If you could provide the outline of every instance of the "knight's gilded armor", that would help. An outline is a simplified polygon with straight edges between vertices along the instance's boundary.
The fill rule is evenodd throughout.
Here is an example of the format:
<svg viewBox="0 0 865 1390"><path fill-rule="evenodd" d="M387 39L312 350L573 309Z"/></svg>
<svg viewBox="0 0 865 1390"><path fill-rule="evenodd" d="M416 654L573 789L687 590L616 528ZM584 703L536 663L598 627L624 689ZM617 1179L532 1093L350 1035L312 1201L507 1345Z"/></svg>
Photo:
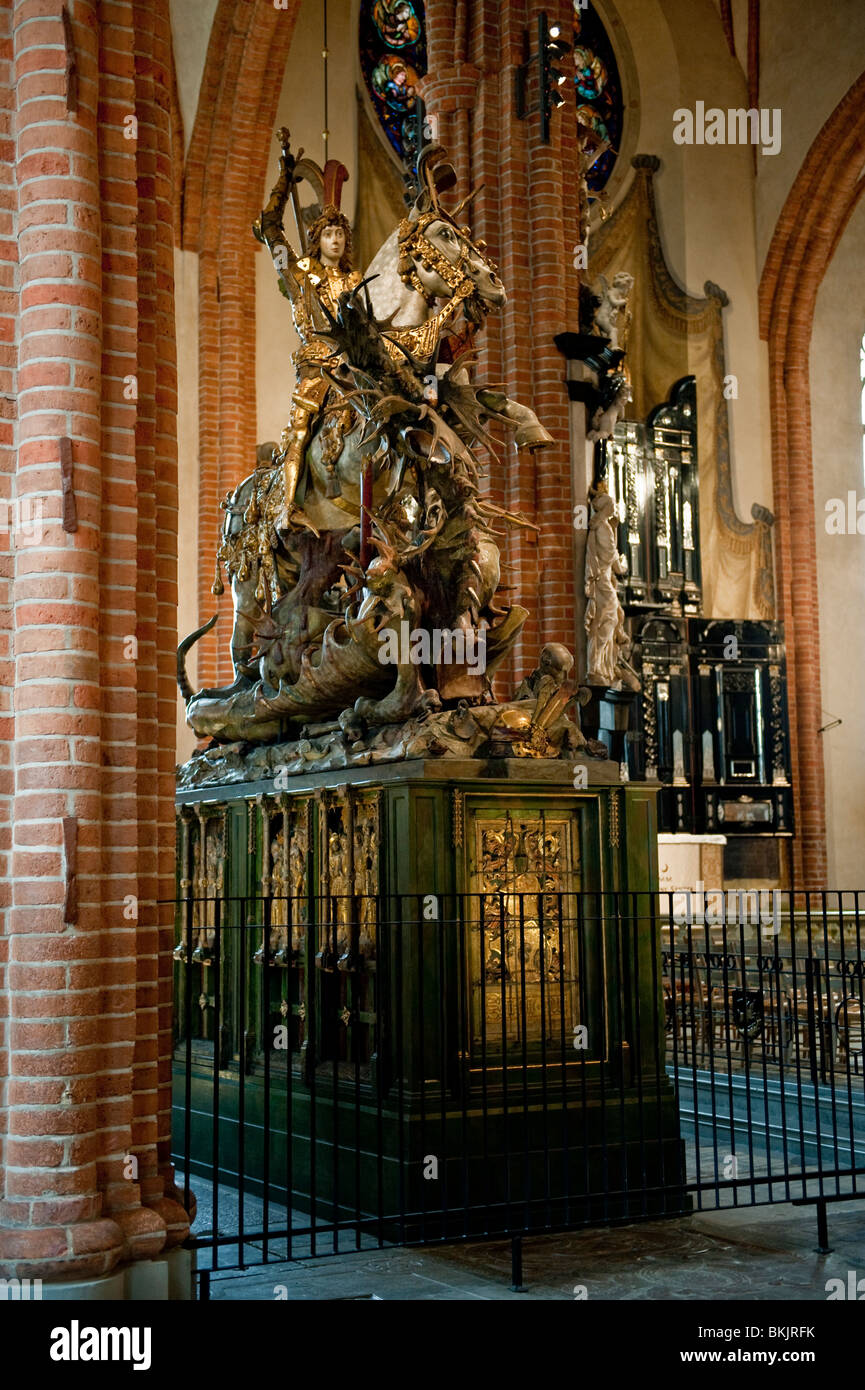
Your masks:
<svg viewBox="0 0 865 1390"><path fill-rule="evenodd" d="M336 314L339 295L360 283L361 273L323 265L316 257L309 256L291 261L283 278L290 295L295 325L301 344L292 359L296 374L296 385L292 400L289 421L282 433L277 461L282 463L285 516L287 520L294 514L300 519L294 500L307 445L315 421L324 404L330 387L320 369L321 365L332 353L332 345L315 333L322 326L312 303L313 297L332 314Z"/></svg>

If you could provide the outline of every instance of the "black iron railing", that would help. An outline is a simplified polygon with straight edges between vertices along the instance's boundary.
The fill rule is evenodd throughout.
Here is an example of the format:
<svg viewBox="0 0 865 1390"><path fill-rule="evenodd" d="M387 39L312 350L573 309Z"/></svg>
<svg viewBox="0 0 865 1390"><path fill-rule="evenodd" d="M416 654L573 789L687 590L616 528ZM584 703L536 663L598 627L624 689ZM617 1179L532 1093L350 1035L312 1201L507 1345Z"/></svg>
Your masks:
<svg viewBox="0 0 865 1390"><path fill-rule="evenodd" d="M204 1271L384 1245L487 1235L511 1236L718 1206L784 1201L824 1203L865 1194L865 1066L863 1062L863 895L833 893L717 896L558 893L521 890L482 894L181 900L177 905L174 1152L181 1180L199 1205L192 1238Z"/></svg>

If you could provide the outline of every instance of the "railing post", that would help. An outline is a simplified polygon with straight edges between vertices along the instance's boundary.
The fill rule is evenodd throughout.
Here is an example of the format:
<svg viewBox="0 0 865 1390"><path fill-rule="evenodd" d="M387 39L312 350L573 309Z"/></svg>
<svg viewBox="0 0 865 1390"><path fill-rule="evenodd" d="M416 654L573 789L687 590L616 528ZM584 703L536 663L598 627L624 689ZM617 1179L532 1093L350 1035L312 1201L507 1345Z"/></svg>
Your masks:
<svg viewBox="0 0 865 1390"><path fill-rule="evenodd" d="M815 973L815 963L810 953L810 940L809 942L809 953L805 960L806 1001L808 1036L808 1049L812 1084L817 1087L819 1081L817 1016L815 1006L815 975L819 980L819 969Z"/></svg>
<svg viewBox="0 0 865 1390"><path fill-rule="evenodd" d="M513 1236L511 1243L512 1269L512 1282L511 1287L513 1292L527 1292L523 1283L522 1260L522 1236Z"/></svg>
<svg viewBox="0 0 865 1390"><path fill-rule="evenodd" d="M816 1205L818 1240L817 1253L824 1254L832 1253L828 1241L828 1232L827 1205L825 1200L817 1200Z"/></svg>

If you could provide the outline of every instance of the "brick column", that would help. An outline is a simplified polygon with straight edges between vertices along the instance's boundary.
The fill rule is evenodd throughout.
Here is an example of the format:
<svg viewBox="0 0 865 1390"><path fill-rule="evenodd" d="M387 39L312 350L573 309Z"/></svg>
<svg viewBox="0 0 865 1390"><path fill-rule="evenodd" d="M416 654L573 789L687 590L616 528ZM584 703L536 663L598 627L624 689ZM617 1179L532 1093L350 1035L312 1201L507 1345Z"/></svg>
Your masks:
<svg viewBox="0 0 865 1390"><path fill-rule="evenodd" d="M5 1160L8 1059L8 1016L7 995L8 925L11 894L11 842L14 778L12 765L14 661L10 631L13 598L15 527L15 428L17 385L17 355L15 345L18 304L16 265L18 253L14 213L17 205L14 169L15 154L13 113L12 16L9 6L0 9L0 1172Z"/></svg>
<svg viewBox="0 0 865 1390"><path fill-rule="evenodd" d="M558 640L575 649L575 584L582 586L582 576L575 577L573 567L569 401L564 381L565 365L553 338L562 331L578 328L578 274L573 265L578 223L576 188L578 164L574 83L569 79L560 89L566 103L552 115L550 145L541 143L538 119L529 120L528 194L530 218L530 280L524 291L531 295L531 349L533 384L531 404L552 435L556 443L543 453L522 456L533 482L536 501L534 518L543 529L538 544L538 603L541 620L538 644ZM545 9L552 25L558 20L563 35L570 40L573 23L573 4L535 0L529 7L529 31L536 36L538 12ZM533 665L537 651L523 654Z"/></svg>
<svg viewBox="0 0 865 1390"><path fill-rule="evenodd" d="M139 410L136 421L139 507L139 566L146 542L151 578L145 598L148 647L146 662L139 645L138 660L152 672L148 683L149 745L145 773L139 756L139 809L143 816L142 793L146 785L147 832L139 848L139 895L147 910L139 912L137 954L137 1032L134 1068L133 1150L138 1156L142 1201L163 1217L167 1226L166 1249L184 1239L188 1223L177 1192L170 1157L173 1032L174 916L171 904L175 890L175 760L178 493L177 486L177 373L174 304L174 209L170 112L165 100L171 61L171 34L167 0L135 0L134 13L138 78L136 96L138 127L138 296L139 352ZM145 474L148 482L146 517L141 508ZM145 615L139 607L139 631L143 636ZM140 751L142 722L139 716L137 740Z"/></svg>
<svg viewBox="0 0 865 1390"><path fill-rule="evenodd" d="M165 1082L170 1061L166 987L170 929L155 901L170 894L172 849L167 833L173 801L168 762L174 729L167 684L176 593L176 469L171 312L170 134L167 129L167 4L116 0L106 18L96 0L75 0L70 6L77 85L70 88L60 0L18 0L13 15L17 125L17 203L20 262L18 492L40 498L45 512L41 542L15 552L14 627L15 660L13 897L7 936L9 1035L5 1188L0 1209L0 1272L65 1280L85 1279L157 1254L185 1233L187 1219L173 1196L167 1159ZM65 481L59 463L72 459ZM157 542L158 522L170 533Z"/></svg>
<svg viewBox="0 0 865 1390"><path fill-rule="evenodd" d="M79 75L77 120L67 116L63 26L51 6L22 0L14 5L13 28L16 88L20 274L18 495L41 499L45 512L42 543L16 553L14 604L15 678L15 779L12 905L9 932L9 1049L6 1165L0 1254L21 1269L52 1273L63 1267L80 1276L103 1273L118 1261L125 1241L119 1225L103 1217L97 1162L100 1150L98 1081L117 1059L94 1015L106 999L88 978L89 961L102 959L100 882L91 865L100 852L100 724L99 703L100 357L101 257L96 122L98 71L96 4L80 2L75 11ZM64 530L59 437L70 438L77 531ZM92 213L87 227L72 217L75 207ZM88 312L93 316L87 326L72 321Z"/></svg>
<svg viewBox="0 0 865 1390"><path fill-rule="evenodd" d="M569 416L563 361L553 341L556 334L577 327L578 272L573 267L573 247L577 241L575 96L572 82L561 87L566 103L553 115L550 145L541 143L538 115L519 121L514 108L515 70L523 59L523 33L528 29L533 53L537 50L537 15L542 9L570 35L574 10L568 0L529 0L505 4L495 0L428 0L429 71L424 83L424 100L439 122L439 140L449 149L461 182L460 195L482 182L485 186L469 213L475 234L485 239L509 293L505 312L489 316L479 342L478 380L504 381L509 395L534 408L556 443L541 454L517 454L510 436L502 442L503 465L492 467L489 492L542 527L540 538L525 530L512 532L503 546L503 566L516 589L511 598L531 611L516 655L499 679L500 694L534 666L540 644L554 640L575 647L575 577L572 563Z"/></svg>

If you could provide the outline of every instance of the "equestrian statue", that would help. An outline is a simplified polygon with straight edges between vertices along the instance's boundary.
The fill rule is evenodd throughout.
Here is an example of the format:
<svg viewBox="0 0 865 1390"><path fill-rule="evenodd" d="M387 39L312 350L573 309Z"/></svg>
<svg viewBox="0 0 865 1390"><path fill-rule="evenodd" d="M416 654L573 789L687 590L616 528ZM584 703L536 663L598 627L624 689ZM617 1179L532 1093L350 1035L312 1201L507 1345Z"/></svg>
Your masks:
<svg viewBox="0 0 865 1390"><path fill-rule="evenodd" d="M253 231L269 250L300 339L289 419L279 443L258 446L254 471L226 498L214 593L221 593L226 572L233 596L232 684L192 692L185 673L185 653L216 621L215 617L179 644L178 675L192 729L218 743L271 743L322 720L379 729L449 709L492 705L491 677L519 636L527 611L503 600L495 524L529 525L482 495L477 448L496 454L490 425L510 427L518 449L540 450L553 441L529 408L470 381L473 338L488 312L506 304L505 290L484 245L461 219L469 198L448 212L442 198L457 182L441 147L428 145L419 156L413 202L363 276L353 268L351 227L339 207L344 168L331 160L324 171L291 153L288 132L281 130L280 175ZM297 189L303 177L316 184L320 200L307 224ZM291 198L303 254L298 256L286 240L283 216Z"/></svg>

